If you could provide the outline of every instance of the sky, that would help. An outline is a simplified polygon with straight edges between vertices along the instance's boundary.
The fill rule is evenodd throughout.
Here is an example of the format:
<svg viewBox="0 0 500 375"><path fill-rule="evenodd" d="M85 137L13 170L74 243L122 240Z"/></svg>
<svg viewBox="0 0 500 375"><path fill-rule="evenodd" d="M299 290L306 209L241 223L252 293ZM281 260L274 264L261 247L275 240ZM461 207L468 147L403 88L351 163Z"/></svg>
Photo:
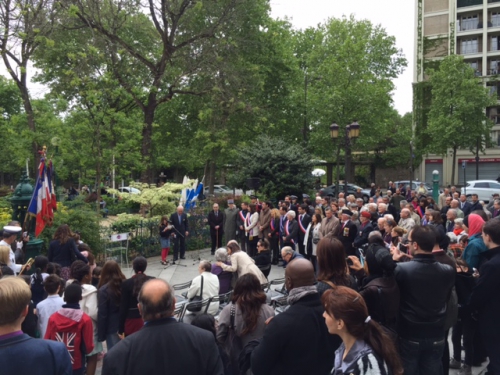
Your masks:
<svg viewBox="0 0 500 375"><path fill-rule="evenodd" d="M271 16L282 19L288 17L293 26L298 29L304 29L308 27L314 27L328 18L337 18L353 14L356 19L367 19L376 25L380 25L385 28L388 34L395 37L397 47L402 50L408 62L407 68L394 82L396 87L393 94L394 106L400 114L412 111L412 93L415 23L415 2L411 0L271 0Z"/></svg>
<svg viewBox="0 0 500 375"><path fill-rule="evenodd" d="M271 0L271 15L276 18L288 17L293 26L299 29L315 26L332 17L340 18L344 15L348 16L352 14L358 19L367 19L376 25L381 25L389 35L395 36L397 47L401 49L408 62L406 70L395 81L395 90L393 94L394 106L400 114L412 111L412 84L413 74L415 22L415 2L411 0ZM48 88L36 83L30 82L29 87L32 97L42 97L48 92ZM0 63L0 74L8 76L3 63ZM30 73L34 72L31 67Z"/></svg>

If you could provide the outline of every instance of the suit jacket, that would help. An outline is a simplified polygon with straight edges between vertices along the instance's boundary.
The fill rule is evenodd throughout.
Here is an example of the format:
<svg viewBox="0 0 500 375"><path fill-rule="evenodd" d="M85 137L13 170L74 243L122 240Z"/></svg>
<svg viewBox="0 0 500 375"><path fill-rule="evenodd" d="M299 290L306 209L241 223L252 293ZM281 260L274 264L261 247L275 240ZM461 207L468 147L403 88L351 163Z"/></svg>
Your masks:
<svg viewBox="0 0 500 375"><path fill-rule="evenodd" d="M459 202L459 208L463 211L464 217L470 214L471 212L471 204L468 202L463 203L463 208L462 206L462 202Z"/></svg>
<svg viewBox="0 0 500 375"><path fill-rule="evenodd" d="M298 229L298 240L302 243L304 239L307 228L312 219L311 220L311 216L307 214L303 214L302 221L301 218L302 215L298 215L297 219Z"/></svg>
<svg viewBox="0 0 500 375"><path fill-rule="evenodd" d="M309 374L329 374L333 364L335 351L340 344L339 336L329 334L322 314L324 310L318 294L312 294L299 299L284 312L274 317L265 329L263 338L252 354L252 372L259 375L276 374L298 375Z"/></svg>
<svg viewBox="0 0 500 375"><path fill-rule="evenodd" d="M296 220L291 220L293 221L288 221L288 233L287 235L286 226L286 221L284 225L284 230L283 237L285 237L284 243L295 242L297 242L297 238L299 227L298 229L298 224Z"/></svg>
<svg viewBox="0 0 500 375"><path fill-rule="evenodd" d="M102 371L102 375L125 375L170 373L175 374L195 374L218 375L224 374L223 366L215 340L214 335L210 332L191 325L177 322L174 318L168 318L148 322L142 329L122 340L105 355Z"/></svg>
<svg viewBox="0 0 500 375"><path fill-rule="evenodd" d="M352 255L353 249L352 245L356 237L358 232L356 224L350 220L344 224L340 223L338 238L344 246L345 251L347 255Z"/></svg>
<svg viewBox="0 0 500 375"><path fill-rule="evenodd" d="M477 210L483 210L483 207L479 201L478 201L474 203L471 203L470 206L470 210L469 214L470 213Z"/></svg>
<svg viewBox="0 0 500 375"><path fill-rule="evenodd" d="M175 213L171 214L170 219L170 220L175 228L184 236L185 232L189 230L189 226L188 221L187 214L183 213L181 216L181 220L179 223L179 216L176 211ZM177 235L175 231L173 232Z"/></svg>
<svg viewBox="0 0 500 375"><path fill-rule="evenodd" d="M268 238L268 234L270 233L270 227L271 215L271 211L269 208L266 210L261 210L260 214L259 215L259 227L262 226L263 228L259 234L259 238Z"/></svg>
<svg viewBox="0 0 500 375"><path fill-rule="evenodd" d="M494 209L496 208L492 207L488 210L491 212L492 216L492 218L494 218L500 216L500 210L496 210Z"/></svg>
<svg viewBox="0 0 500 375"><path fill-rule="evenodd" d="M224 226L223 227L224 217L223 212L219 210L217 216L216 216L214 211L213 210L209 212L208 217L208 224L210 227L210 232L214 234L218 231L219 235L222 235ZM219 226L218 230L216 230L215 226Z"/></svg>
<svg viewBox="0 0 500 375"><path fill-rule="evenodd" d="M368 243L368 237L370 232L373 231L373 226L369 222L364 225L362 224L353 243L354 248L359 248L364 244Z"/></svg>
<svg viewBox="0 0 500 375"><path fill-rule="evenodd" d="M336 235L340 222L336 217L333 217L329 219L326 216L322 221L319 233L320 235L320 239L324 238L325 237L332 237Z"/></svg>

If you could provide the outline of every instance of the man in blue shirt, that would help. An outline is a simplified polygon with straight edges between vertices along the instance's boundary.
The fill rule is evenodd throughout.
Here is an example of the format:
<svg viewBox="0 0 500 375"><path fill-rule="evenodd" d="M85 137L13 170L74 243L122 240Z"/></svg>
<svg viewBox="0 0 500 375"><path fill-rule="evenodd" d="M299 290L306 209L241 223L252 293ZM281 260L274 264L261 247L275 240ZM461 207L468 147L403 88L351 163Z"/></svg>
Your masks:
<svg viewBox="0 0 500 375"><path fill-rule="evenodd" d="M47 374L62 375L72 375L71 359L64 343L32 338L21 331L21 325L28 312L28 308L31 298L31 290L23 279L15 277L4 277L0 282L0 319L0 366L2 375L16 375L20 374L41 375Z"/></svg>

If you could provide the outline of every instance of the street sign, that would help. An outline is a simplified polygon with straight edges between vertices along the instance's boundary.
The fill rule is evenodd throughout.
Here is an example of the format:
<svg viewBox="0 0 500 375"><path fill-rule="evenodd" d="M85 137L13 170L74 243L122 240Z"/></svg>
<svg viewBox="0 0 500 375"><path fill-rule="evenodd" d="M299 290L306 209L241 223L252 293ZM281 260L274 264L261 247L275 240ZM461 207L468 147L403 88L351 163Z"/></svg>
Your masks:
<svg viewBox="0 0 500 375"><path fill-rule="evenodd" d="M465 169L466 169L467 161L463 160L465 161L462 161L462 168Z"/></svg>

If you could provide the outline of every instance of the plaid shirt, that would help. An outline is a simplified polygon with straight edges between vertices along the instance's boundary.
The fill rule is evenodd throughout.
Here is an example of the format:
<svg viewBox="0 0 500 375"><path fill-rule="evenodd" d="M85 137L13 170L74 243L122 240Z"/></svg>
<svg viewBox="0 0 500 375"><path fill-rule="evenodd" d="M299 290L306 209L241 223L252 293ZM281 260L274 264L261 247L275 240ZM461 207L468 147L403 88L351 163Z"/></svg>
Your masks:
<svg viewBox="0 0 500 375"><path fill-rule="evenodd" d="M459 244L453 244L449 246L449 250L450 250L453 252L455 259L460 258L463 252L464 248L464 247Z"/></svg>

